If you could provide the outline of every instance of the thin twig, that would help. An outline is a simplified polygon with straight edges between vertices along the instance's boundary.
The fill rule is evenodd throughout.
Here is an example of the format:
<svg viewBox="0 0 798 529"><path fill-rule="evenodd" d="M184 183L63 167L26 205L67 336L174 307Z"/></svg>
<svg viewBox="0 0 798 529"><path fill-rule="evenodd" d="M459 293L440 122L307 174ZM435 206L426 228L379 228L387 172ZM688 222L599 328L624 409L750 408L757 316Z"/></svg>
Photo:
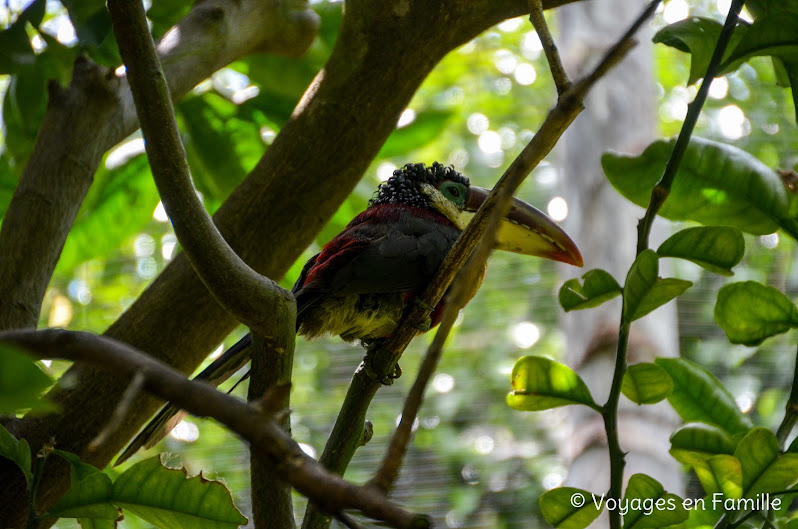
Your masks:
<svg viewBox="0 0 798 529"><path fill-rule="evenodd" d="M617 64L632 47L631 36L627 33L621 41L613 47L594 70L560 97L558 103L551 111L535 136L508 168L450 251L433 279L419 297L420 303L412 304L397 328L386 341L369 350L371 369L377 376L370 375L361 367L354 376L320 461L327 468L339 474L344 472L358 445L356 440L362 430L366 412L371 401L381 384L378 380L390 375L401 354L418 331L418 326L428 315L427 307L436 306L457 272L461 269L485 234L494 211L501 217L509 203L509 199L529 172L548 154L562 134L583 108L582 99L589 89L612 65ZM316 529L327 526L322 516L310 506L303 522L303 529ZM652 10L646 10L642 16L648 16ZM637 21L636 28L643 22Z"/></svg>
<svg viewBox="0 0 798 529"><path fill-rule="evenodd" d="M561 62L558 50L545 20L542 0L529 0L530 10L530 20L534 27L540 40L549 65L552 76L556 86L558 95L562 95L570 88L571 84Z"/></svg>
<svg viewBox="0 0 798 529"><path fill-rule="evenodd" d="M711 83L719 72L722 59L738 21L738 17L745 0L733 0L730 6L728 14L703 80L694 100L688 106L688 112L664 171L663 175L652 191L648 209L638 225L638 236L637 255L648 248L649 238L654 219L669 195L671 187L707 96Z"/></svg>
<svg viewBox="0 0 798 529"><path fill-rule="evenodd" d="M89 450L96 450L106 442L112 434L116 432L119 427L142 389L145 381L145 377L142 372L137 372L123 393L117 406L105 427L101 431L88 445Z"/></svg>
<svg viewBox="0 0 798 529"><path fill-rule="evenodd" d="M241 400L221 392L205 384L192 381L170 367L128 345L106 337L84 332L48 329L40 331L12 331L0 333L0 341L24 348L37 358L55 358L88 363L119 375L133 376L140 371L145 378L143 389L162 399L170 401L197 416L212 417L248 441L254 450L260 450L270 455L280 479L289 483L298 491L309 498L326 512L333 514L349 509L361 511L365 516L383 521L392 527L411 529L429 527L428 517L409 512L386 499L383 495L368 487L354 485L329 472L307 455L282 427L270 417L266 417L256 408Z"/></svg>

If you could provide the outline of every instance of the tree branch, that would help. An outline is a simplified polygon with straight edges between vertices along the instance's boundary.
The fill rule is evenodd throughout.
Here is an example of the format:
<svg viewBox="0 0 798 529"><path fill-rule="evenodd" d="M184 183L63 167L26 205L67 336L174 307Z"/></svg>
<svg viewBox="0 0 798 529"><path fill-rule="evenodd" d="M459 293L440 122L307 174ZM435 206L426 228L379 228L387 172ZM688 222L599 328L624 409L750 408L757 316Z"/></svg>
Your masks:
<svg viewBox="0 0 798 529"><path fill-rule="evenodd" d="M87 362L127 376L144 378L143 387L159 397L177 404L195 415L214 418L251 443L254 449L268 454L279 477L331 513L336 514L346 509L355 509L370 517L383 521L392 527L403 528L430 527L427 517L411 513L391 503L380 494L361 486L355 486L330 473L303 452L299 446L271 416L240 400L220 392L206 384L189 380L173 369L127 345L108 338L87 333L51 329L42 331L11 331L0 334L0 341L22 347L31 352L38 358L58 358L78 362Z"/></svg>
<svg viewBox="0 0 798 529"><path fill-rule="evenodd" d="M541 0L529 0L530 8L530 20L534 27L542 44L553 79L557 88L558 96L566 92L570 86L570 82L560 59L559 53L553 38L548 28L545 18Z"/></svg>

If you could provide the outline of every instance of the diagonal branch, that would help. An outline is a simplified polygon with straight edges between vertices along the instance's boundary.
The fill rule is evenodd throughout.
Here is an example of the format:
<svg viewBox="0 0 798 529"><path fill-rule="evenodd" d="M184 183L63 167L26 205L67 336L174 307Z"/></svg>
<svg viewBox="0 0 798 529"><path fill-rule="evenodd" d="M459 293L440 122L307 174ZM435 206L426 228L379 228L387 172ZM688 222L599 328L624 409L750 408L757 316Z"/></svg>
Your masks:
<svg viewBox="0 0 798 529"><path fill-rule="evenodd" d="M429 527L429 520L424 516L411 513L390 502L381 494L362 486L356 486L329 472L305 453L271 415L264 416L263 411L234 397L223 393L204 383L192 381L173 369L127 345L108 338L87 333L51 329L42 331L11 331L0 334L0 341L22 347L38 358L57 358L100 366L105 370L123 373L129 377L143 378L143 388L163 399L174 402L195 415L213 417L251 443L252 447L268 454L279 477L334 515L348 509L355 509L370 517L383 521L392 527L411 529Z"/></svg>

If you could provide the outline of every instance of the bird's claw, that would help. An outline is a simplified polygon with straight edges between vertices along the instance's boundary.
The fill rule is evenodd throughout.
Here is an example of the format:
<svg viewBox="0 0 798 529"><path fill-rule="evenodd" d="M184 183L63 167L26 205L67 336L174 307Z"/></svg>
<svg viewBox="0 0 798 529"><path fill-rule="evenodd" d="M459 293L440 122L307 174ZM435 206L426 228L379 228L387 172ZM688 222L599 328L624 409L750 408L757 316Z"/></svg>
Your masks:
<svg viewBox="0 0 798 529"><path fill-rule="evenodd" d="M393 384L395 380L399 378L402 374L402 368L397 364L394 365L392 373L385 376L380 375L372 366L372 362L373 354L367 354L361 363L360 369L371 379L377 381L382 385L389 386Z"/></svg>

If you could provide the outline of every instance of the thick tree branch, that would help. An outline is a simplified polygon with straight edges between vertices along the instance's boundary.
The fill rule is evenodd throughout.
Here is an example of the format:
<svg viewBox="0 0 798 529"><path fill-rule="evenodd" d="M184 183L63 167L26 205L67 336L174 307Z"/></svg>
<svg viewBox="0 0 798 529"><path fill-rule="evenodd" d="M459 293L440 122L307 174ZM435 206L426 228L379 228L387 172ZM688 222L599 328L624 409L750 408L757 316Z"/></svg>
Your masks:
<svg viewBox="0 0 798 529"><path fill-rule="evenodd" d="M465 3L435 3L394 0L378 4L348 5L334 52L295 112L251 174L213 217L228 242L254 269L274 279L281 278L353 188L391 131L419 84L444 55L500 21L529 12L526 0L481 0ZM235 325L235 321L213 300L181 253L105 334L141 349L183 371L192 371ZM63 414L43 417L26 417L14 430L36 447L56 436L60 446L99 466L105 465L160 404L152 396L138 399L121 427L100 450L89 452L86 447L110 417L127 381L94 367L73 366L67 374L78 385L55 388L49 397L62 405ZM18 514L18 478L0 462L0 497L8 500L0 509L0 522ZM69 484L66 469L46 478L41 493L54 499ZM546 0L543 7L552 8L570 0ZM99 122L97 137L107 129Z"/></svg>
<svg viewBox="0 0 798 529"><path fill-rule="evenodd" d="M207 384L190 380L173 369L121 342L84 332L74 332L53 329L41 331L11 331L0 334L0 341L23 347L39 358L58 358L78 362L87 362L129 377L144 377L143 388L159 397L177 404L195 415L214 418L248 441L256 449L268 454L279 477L334 515L346 509L357 509L366 515L398 528L415 528L430 527L427 517L411 513L391 503L381 495L365 487L355 486L330 473L303 452L299 446L271 415L264 415L262 410L217 390Z"/></svg>

